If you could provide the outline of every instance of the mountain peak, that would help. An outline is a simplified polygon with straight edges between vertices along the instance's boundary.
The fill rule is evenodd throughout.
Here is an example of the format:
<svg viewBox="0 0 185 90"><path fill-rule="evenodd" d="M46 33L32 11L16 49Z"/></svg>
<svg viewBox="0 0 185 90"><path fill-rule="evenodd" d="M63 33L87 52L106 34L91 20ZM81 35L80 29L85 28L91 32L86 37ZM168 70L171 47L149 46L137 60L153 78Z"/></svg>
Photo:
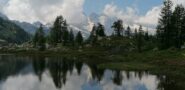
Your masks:
<svg viewBox="0 0 185 90"><path fill-rule="evenodd" d="M40 27L40 25L44 25L39 21L37 21L32 24L35 25L33 26Z"/></svg>

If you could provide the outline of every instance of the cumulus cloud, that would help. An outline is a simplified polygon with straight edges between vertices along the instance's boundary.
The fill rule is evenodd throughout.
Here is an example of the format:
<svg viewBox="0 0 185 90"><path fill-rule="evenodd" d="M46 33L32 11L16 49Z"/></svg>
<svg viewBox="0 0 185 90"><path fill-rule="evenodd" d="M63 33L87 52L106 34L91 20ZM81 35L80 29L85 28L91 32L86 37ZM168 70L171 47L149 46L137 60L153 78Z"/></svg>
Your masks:
<svg viewBox="0 0 185 90"><path fill-rule="evenodd" d="M161 7L159 6L155 6L157 7L153 7L152 10L148 11L145 16L143 16L139 17L136 21L137 24L139 24L153 28L155 28L157 24L159 16L160 16Z"/></svg>
<svg viewBox="0 0 185 90"><path fill-rule="evenodd" d="M103 12L103 16L100 17L100 22L106 26L107 24L109 28L112 27L109 25L111 25L110 23L108 24L107 23L108 19L110 21L111 19L112 23L111 21L112 24L116 19L120 19L123 20L124 24L124 27L127 27L129 25L132 29L133 30L135 29L133 28L138 28L140 24L141 25L142 25L144 30L147 30L147 28L152 35L155 31L155 30L158 20L161 8L161 6L158 6L154 7L150 10L144 15L140 15L138 14L139 12L136 8L130 7L125 8L127 9L120 9L114 4L107 4L104 9Z"/></svg>
<svg viewBox="0 0 185 90"><path fill-rule="evenodd" d="M122 9L119 9L116 5L112 4L107 4L104 9L103 12L103 14L107 16L112 18L115 17L121 19L125 22L128 23L133 24L134 19L138 18L137 17L136 12L137 14L137 10L133 8L129 7L126 8L126 10Z"/></svg>
<svg viewBox="0 0 185 90"><path fill-rule="evenodd" d="M173 4L175 5L180 4L185 5L185 1L183 0L172 0Z"/></svg>
<svg viewBox="0 0 185 90"><path fill-rule="evenodd" d="M30 22L40 21L44 23L55 21L53 20L59 15L63 15L65 19L66 18L69 23L74 24L79 24L83 23L87 21L86 17L83 13L83 8L84 0L9 0L7 3L7 5L3 6L3 8L2 12L7 15L10 19L15 20L25 21Z"/></svg>

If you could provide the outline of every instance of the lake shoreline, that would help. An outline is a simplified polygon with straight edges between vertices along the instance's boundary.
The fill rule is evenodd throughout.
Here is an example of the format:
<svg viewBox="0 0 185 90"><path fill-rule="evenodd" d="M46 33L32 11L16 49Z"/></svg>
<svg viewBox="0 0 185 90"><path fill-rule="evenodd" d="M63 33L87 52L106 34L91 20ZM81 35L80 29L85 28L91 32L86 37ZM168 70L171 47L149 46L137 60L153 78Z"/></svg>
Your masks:
<svg viewBox="0 0 185 90"><path fill-rule="evenodd" d="M148 51L140 53L135 52L128 53L112 54L105 51L99 52L101 51L91 51L87 52L82 50L71 50L66 52L58 51L51 51L45 50L47 51L12 51L0 52L2 54L11 54L25 56L33 56L52 57L63 57L74 58L78 58L77 60L84 62L93 63L97 63L98 68L103 68L101 69L107 68L115 70L119 70L136 71L151 71L149 72L158 75L167 75L170 77L175 78L175 80L174 82L178 83L179 86L183 86L185 84L184 80L185 82L185 51L183 50L179 51L173 50L153 51Z"/></svg>

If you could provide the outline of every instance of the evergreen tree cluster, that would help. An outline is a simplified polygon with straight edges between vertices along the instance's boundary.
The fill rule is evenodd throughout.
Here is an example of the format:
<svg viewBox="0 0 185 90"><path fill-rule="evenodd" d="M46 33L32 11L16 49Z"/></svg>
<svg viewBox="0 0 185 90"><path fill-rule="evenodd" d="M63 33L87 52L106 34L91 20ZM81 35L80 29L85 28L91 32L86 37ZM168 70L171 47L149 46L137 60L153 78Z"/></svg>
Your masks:
<svg viewBox="0 0 185 90"><path fill-rule="evenodd" d="M89 39L88 38L89 43L94 44L95 44L98 38L101 37L99 38L106 37L105 30L104 26L100 23L97 24L99 25L95 25L95 23L90 34Z"/></svg>
<svg viewBox="0 0 185 90"><path fill-rule="evenodd" d="M119 37L123 35L123 29L124 31L123 22L122 20L118 20L113 23L112 27L114 30L113 36L114 35Z"/></svg>
<svg viewBox="0 0 185 90"><path fill-rule="evenodd" d="M83 43L83 37L80 31L77 34L75 38L75 36L72 29L70 31L66 20L64 20L62 16L58 16L55 21L48 36L47 35L48 39L47 37L48 40L47 40L50 45L55 46L60 43L64 46L74 46L76 42L77 45L82 45ZM41 25L39 29L36 32L33 39L34 46L40 48L38 49L42 48L42 51L45 47L46 41L46 37L44 33L42 25Z"/></svg>
<svg viewBox="0 0 185 90"><path fill-rule="evenodd" d="M172 9L173 4L171 0L166 0L165 2L164 0L164 5L161 11L160 18L158 23L156 35L158 40L158 47L161 49L167 49L171 47L179 48L179 50L184 43L185 39L185 10L183 6L182 5L178 5L176 6L174 12Z"/></svg>
<svg viewBox="0 0 185 90"><path fill-rule="evenodd" d="M41 24L38 30L37 30L33 38L33 40L34 46L39 48L39 50L44 50L45 48L45 36L42 25Z"/></svg>

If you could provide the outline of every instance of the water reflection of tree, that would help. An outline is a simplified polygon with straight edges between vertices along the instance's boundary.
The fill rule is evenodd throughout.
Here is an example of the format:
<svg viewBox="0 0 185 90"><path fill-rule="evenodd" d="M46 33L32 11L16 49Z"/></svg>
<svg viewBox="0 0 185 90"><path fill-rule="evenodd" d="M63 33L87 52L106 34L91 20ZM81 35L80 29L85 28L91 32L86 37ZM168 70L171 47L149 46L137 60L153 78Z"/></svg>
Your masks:
<svg viewBox="0 0 185 90"><path fill-rule="evenodd" d="M122 75L121 71L117 70L116 70L114 74L113 81L116 85L122 85L123 76Z"/></svg>
<svg viewBox="0 0 185 90"><path fill-rule="evenodd" d="M46 62L44 57L34 57L32 62L33 62L32 66L33 64L33 68L34 70L36 75L38 75L40 82L42 79L42 73L44 72L45 68Z"/></svg>
<svg viewBox="0 0 185 90"><path fill-rule="evenodd" d="M98 81L101 81L104 74L104 69L98 69L96 65L88 64L89 67L91 72L92 77L95 81L96 78Z"/></svg>
<svg viewBox="0 0 185 90"><path fill-rule="evenodd" d="M77 68L78 75L82 74L81 73L81 71L83 64L82 62L76 62L75 65L76 70Z"/></svg>
<svg viewBox="0 0 185 90"><path fill-rule="evenodd" d="M36 57L38 58L34 58L33 63L33 65L36 75L38 75L40 78L46 67L49 71L51 76L56 87L57 88L62 88L62 86L64 86L67 81L68 72L70 73L69 75L73 74L73 70L76 69L79 76L80 74L81 76L81 71L84 63L73 60L66 58L59 57L53 58L48 58L47 62L44 58L40 58ZM90 70L92 77L93 80L97 80L99 82L101 81L104 75L105 70L103 69L98 68L97 65L88 63L84 64L86 65L87 65ZM115 70L113 74L112 82L117 85L122 85L123 77L122 72L119 70ZM136 73L132 73L135 74L135 78L137 76L141 79L144 73L143 72L140 72ZM129 71L126 71L125 74L126 74L126 78L128 79L132 76L129 75L131 75Z"/></svg>
<svg viewBox="0 0 185 90"><path fill-rule="evenodd" d="M73 74L73 70L76 69L79 76L80 75L81 75L82 68L84 64L84 63L76 61L72 59L59 57L57 58L48 58L48 60L45 60L45 57L31 57L33 58L27 57L8 56L0 56L0 80L5 79L9 76L11 75L15 75L22 70L23 70L23 68L27 66L32 62L33 70L34 70L36 75L38 76L39 80L42 80L42 75L45 70L48 69L53 80L53 82L57 88L62 88L63 84L64 86L67 81L67 76L69 71L72 75ZM159 75L158 78L159 82L158 87L159 90L182 90L176 82L178 81L173 77ZM91 72L93 80L97 80L100 82L102 79L104 75L104 69L100 69L96 66L98 65L86 63L85 65L89 65L88 66ZM132 78L131 75L132 74L128 71L125 72L126 76L124 77L122 76L122 72L118 70L115 70L113 74L113 78L112 79L113 83L117 85L122 85L123 78L127 78L128 79ZM133 73L134 77L136 77L140 79L142 79L143 75L146 74L148 75L148 73L142 72L136 72L138 73Z"/></svg>
<svg viewBox="0 0 185 90"><path fill-rule="evenodd" d="M160 81L158 85L158 90L183 90L183 89L178 87L175 81L174 80L176 79L172 79L174 78L167 76L159 75L157 76Z"/></svg>
<svg viewBox="0 0 185 90"><path fill-rule="evenodd" d="M50 65L48 65L51 76L53 79L53 81L54 83L57 88L61 88L62 87L62 83L61 79L63 78L62 72L63 68L63 64L62 60L58 59L59 60L55 59L57 60L49 60L48 63Z"/></svg>
<svg viewBox="0 0 185 90"><path fill-rule="evenodd" d="M28 58L23 58L25 59L16 56L10 55L1 55L0 58L0 80L2 80L3 78L3 80L7 79L8 76L12 75L16 75L18 71L19 73L22 69L23 68L28 65L29 62Z"/></svg>

